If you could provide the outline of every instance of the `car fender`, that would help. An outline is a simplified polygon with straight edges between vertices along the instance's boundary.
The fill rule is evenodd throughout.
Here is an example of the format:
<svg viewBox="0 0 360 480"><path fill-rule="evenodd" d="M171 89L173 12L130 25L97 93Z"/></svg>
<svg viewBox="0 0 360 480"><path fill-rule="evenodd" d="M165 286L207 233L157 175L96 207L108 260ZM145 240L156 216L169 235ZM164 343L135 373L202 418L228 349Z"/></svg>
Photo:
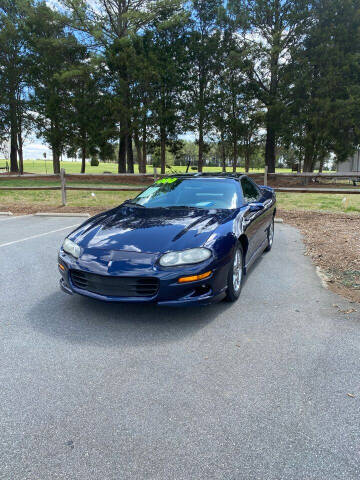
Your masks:
<svg viewBox="0 0 360 480"><path fill-rule="evenodd" d="M236 233L239 227L234 224L238 222L236 217L231 219L225 223L221 225L213 232L205 243L204 247L211 249L213 253L215 261L217 261L223 264L231 261L233 255L234 249L237 243L238 237Z"/></svg>

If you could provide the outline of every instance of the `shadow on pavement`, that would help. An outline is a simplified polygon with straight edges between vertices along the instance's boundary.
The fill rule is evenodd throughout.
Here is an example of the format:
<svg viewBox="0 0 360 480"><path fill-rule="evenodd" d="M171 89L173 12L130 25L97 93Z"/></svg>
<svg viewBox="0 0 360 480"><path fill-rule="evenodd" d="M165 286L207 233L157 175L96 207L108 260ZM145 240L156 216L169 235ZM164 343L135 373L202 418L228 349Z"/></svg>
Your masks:
<svg viewBox="0 0 360 480"><path fill-rule="evenodd" d="M207 306L179 308L171 308L159 307L154 304L140 305L136 304L107 303L88 298L75 295L71 297L59 291L44 298L33 306L28 315L28 320L33 328L48 336L57 338L68 343L81 344L92 344L102 346L137 346L153 344L176 342L201 330L213 321L227 309L233 305L225 302Z"/></svg>

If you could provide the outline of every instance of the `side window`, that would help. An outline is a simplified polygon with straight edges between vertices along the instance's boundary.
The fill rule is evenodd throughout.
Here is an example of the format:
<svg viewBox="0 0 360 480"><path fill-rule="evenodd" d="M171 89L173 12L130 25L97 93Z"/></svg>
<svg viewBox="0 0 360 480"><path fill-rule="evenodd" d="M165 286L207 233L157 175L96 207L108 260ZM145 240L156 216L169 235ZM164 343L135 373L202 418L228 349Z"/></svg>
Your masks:
<svg viewBox="0 0 360 480"><path fill-rule="evenodd" d="M248 179L246 178L242 178L241 180L241 184L243 192L243 194L245 202L249 203L258 201L260 196L260 193L258 189L255 184Z"/></svg>

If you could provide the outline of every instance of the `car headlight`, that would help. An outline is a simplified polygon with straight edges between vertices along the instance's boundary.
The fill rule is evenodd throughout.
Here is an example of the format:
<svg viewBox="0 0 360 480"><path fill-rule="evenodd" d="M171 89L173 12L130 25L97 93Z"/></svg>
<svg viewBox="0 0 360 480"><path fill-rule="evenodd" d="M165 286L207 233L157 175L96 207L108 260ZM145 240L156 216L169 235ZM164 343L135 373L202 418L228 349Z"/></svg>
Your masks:
<svg viewBox="0 0 360 480"><path fill-rule="evenodd" d="M208 259L212 254L210 250L206 248L195 248L182 251L175 251L164 254L160 259L159 262L161 266L174 266L188 264L194 264L202 262Z"/></svg>
<svg viewBox="0 0 360 480"><path fill-rule="evenodd" d="M79 258L81 251L80 247L74 242L67 238L66 238L63 243L62 247L64 251L71 255L75 258Z"/></svg>

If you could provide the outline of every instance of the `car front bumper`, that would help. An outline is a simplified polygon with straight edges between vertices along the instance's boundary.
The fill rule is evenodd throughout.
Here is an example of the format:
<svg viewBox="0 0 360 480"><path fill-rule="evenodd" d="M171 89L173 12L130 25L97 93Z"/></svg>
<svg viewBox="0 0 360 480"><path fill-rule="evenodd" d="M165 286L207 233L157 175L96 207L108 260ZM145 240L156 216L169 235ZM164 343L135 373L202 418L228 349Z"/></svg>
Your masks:
<svg viewBox="0 0 360 480"><path fill-rule="evenodd" d="M225 297L228 273L230 266L230 262L223 262L216 261L208 262L199 266L188 266L181 269L165 270L144 270L142 277L149 276L159 278L159 288L157 292L154 296L131 297L102 295L83 289L77 288L72 281L70 273L71 270L81 270L77 262L66 254L59 254L59 262L64 268L64 270L58 268L61 274L60 287L65 293L82 295L106 302L131 303L153 303L163 306L177 306L204 305L218 302ZM185 276L203 273L212 270L211 276L205 279L186 283L179 283L178 278ZM87 273L92 273L89 269Z"/></svg>

